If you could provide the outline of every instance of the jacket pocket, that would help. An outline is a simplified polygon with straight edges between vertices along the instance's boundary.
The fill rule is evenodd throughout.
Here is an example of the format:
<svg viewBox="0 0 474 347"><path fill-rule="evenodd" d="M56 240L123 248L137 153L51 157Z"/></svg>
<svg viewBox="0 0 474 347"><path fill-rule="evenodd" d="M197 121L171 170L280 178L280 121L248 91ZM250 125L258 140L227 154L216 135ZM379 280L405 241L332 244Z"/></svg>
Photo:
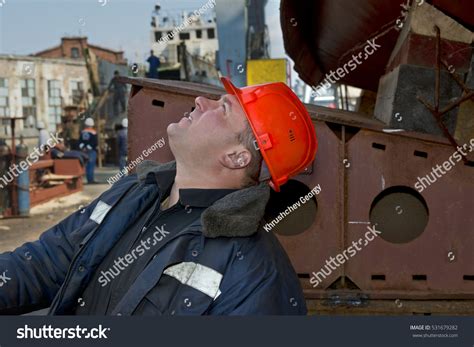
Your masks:
<svg viewBox="0 0 474 347"><path fill-rule="evenodd" d="M214 298L192 287L182 283L171 276L163 275L158 284L153 289L148 292L134 311L132 315L201 315L205 313L213 302Z"/></svg>

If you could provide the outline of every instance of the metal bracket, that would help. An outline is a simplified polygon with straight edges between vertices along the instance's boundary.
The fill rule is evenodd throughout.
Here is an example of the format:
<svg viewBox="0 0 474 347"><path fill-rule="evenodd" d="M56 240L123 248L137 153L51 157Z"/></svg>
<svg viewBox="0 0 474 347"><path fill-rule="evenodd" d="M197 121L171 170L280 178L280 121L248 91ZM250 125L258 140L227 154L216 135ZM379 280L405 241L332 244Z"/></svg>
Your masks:
<svg viewBox="0 0 474 347"><path fill-rule="evenodd" d="M369 295L362 293L341 293L337 294L333 294L328 297L322 301L322 305L332 307L365 307L369 305Z"/></svg>

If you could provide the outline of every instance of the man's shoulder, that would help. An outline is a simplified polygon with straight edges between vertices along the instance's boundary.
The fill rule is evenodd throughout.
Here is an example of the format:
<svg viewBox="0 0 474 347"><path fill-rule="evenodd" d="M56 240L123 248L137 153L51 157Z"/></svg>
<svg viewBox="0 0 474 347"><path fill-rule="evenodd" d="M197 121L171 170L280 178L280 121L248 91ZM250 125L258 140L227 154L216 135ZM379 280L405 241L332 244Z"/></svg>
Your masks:
<svg viewBox="0 0 474 347"><path fill-rule="evenodd" d="M242 243L242 249L250 253L251 252L258 257L263 258L272 265L276 265L277 262L285 261L289 259L288 258L285 251L277 238L274 233L259 229L258 232L244 239L246 239L244 243Z"/></svg>

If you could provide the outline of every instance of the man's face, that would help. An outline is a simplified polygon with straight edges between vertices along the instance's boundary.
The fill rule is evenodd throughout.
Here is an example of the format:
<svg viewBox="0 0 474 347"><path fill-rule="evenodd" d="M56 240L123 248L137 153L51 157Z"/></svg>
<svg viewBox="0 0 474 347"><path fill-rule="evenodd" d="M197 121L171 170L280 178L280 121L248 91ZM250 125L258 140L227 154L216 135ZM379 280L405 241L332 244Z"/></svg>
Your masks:
<svg viewBox="0 0 474 347"><path fill-rule="evenodd" d="M195 98L195 109L190 113L188 117L183 117L179 122L170 124L167 129L171 149L176 158L199 165L212 165L221 160L223 156L244 149L243 145L238 143L237 136L246 128L247 120L243 110L235 96L227 94L216 101L201 97Z"/></svg>

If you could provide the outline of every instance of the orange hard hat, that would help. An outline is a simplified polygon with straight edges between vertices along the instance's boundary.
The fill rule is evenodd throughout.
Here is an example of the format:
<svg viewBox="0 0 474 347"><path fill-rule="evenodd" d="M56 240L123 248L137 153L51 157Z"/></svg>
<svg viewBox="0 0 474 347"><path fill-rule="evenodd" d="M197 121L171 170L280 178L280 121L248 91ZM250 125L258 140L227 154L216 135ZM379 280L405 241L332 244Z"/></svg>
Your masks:
<svg viewBox="0 0 474 347"><path fill-rule="evenodd" d="M316 134L307 110L299 99L287 85L281 82L263 84L241 88L234 86L229 78L223 76L221 80L228 93L236 96L246 115L254 134L260 151L271 177L270 185L276 192L280 191L280 186L286 183L289 179L302 171L314 160L317 149L317 141Z"/></svg>

